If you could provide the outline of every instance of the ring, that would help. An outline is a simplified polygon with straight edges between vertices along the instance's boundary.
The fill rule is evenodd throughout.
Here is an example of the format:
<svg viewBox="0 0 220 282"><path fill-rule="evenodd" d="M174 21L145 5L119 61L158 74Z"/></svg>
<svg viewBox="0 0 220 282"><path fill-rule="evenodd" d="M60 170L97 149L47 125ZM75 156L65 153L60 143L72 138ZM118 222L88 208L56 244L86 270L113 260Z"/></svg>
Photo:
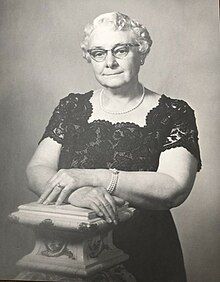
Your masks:
<svg viewBox="0 0 220 282"><path fill-rule="evenodd" d="M62 189L66 187L64 186L59 183L58 182L57 187Z"/></svg>

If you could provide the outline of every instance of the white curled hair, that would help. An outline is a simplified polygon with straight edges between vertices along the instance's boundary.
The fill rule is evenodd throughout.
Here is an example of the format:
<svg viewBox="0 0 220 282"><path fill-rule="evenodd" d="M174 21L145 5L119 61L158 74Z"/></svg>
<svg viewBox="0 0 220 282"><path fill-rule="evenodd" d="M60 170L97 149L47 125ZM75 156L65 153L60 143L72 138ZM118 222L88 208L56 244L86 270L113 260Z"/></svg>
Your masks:
<svg viewBox="0 0 220 282"><path fill-rule="evenodd" d="M92 24L87 24L84 30L84 38L81 44L81 48L83 52L83 56L89 63L90 61L90 57L89 57L87 52L89 43L90 36L93 31L97 26L101 26L102 24L109 25L115 30L117 30L124 31L129 30L133 31L136 37L136 42L140 45L139 48L139 52L145 55L146 56L149 52L152 44L152 40L146 27L145 27L136 21L132 19L126 15L119 12L110 12L112 13L108 13L102 14L95 18Z"/></svg>

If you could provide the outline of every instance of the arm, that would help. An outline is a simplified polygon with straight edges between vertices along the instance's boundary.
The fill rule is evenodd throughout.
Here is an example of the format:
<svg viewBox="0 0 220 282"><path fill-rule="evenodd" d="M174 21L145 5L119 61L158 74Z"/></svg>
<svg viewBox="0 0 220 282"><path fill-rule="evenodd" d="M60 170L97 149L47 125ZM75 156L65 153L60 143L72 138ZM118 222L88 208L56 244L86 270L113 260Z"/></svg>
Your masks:
<svg viewBox="0 0 220 282"><path fill-rule="evenodd" d="M181 204L188 196L192 188L195 179L197 168L197 161L195 157L184 148L174 148L166 151L161 154L159 167L157 172L130 172L120 171L119 178L116 190L114 191L114 195L124 199L134 205L134 206L146 209L160 210L173 208ZM109 184L110 178L110 171L100 170L97 174L97 183L105 188Z"/></svg>
<svg viewBox="0 0 220 282"><path fill-rule="evenodd" d="M56 142L51 138L47 137L40 143L38 147L28 165L26 171L27 176L29 184L29 188L36 194L39 196L43 193L47 183L57 172L58 166L59 155L60 155L61 144L60 144Z"/></svg>
<svg viewBox="0 0 220 282"><path fill-rule="evenodd" d="M51 138L46 137L39 145L27 167L26 171L29 183L29 188L40 197L50 185L49 185L54 178L59 178L58 182L63 179L68 183L74 183L72 186L75 190L78 189L77 193L73 193L69 198L70 203L76 206L90 208L94 210L99 216L104 216L108 222L112 222L117 223L116 216L116 205L122 205L125 201L116 197L110 196L105 189L100 187L98 188L92 187L94 175L90 172L93 170L81 170L75 169L61 170L57 173L60 153L61 148L61 144L58 143ZM48 195L48 199L56 188L56 186ZM77 189L81 186L84 188ZM56 193L55 197L59 194L60 193ZM88 183L89 187L85 187Z"/></svg>
<svg viewBox="0 0 220 282"><path fill-rule="evenodd" d="M197 169L201 167L198 143L198 134L193 111L184 101L169 100L169 108L172 113L172 128L162 146L158 172L121 172L119 178L117 188L113 194L122 198L130 202L135 206L148 209L169 209L182 203L191 191L195 177ZM106 169L66 169L60 171L53 176L46 188L46 192L43 197L43 201L47 198L46 203L50 202L59 195L57 202L59 204L76 189L87 186L101 188L108 186L111 178L111 172ZM63 107L62 102L59 111L55 109L52 121L48 128L51 135L54 136L54 119L59 125L57 133L59 133L61 128L66 128L62 124L64 119L60 114ZM58 156L56 159L56 166L49 167L51 175L57 170ZM66 188L59 192L57 186L59 184ZM34 187L42 187L40 182L36 181ZM63 137L64 133L59 136L59 142ZM39 164L35 159L35 163L42 167L42 163ZM197 156L194 159L193 155ZM49 146L47 149L50 150Z"/></svg>
<svg viewBox="0 0 220 282"><path fill-rule="evenodd" d="M60 152L66 131L65 132L66 124L66 120L68 113L68 107L73 104L75 105L75 94L70 94L62 99L54 110L52 115L46 128L40 143L31 160L28 165L26 170L27 176L29 183L29 188L35 193L40 196L44 192L46 185L51 178L56 175L58 168L58 164Z"/></svg>
<svg viewBox="0 0 220 282"><path fill-rule="evenodd" d="M168 126L168 130L161 146L161 153L157 172L121 172L119 175L119 179L117 187L113 194L130 202L135 206L148 209L168 209L180 205L188 196L192 188L195 178L197 170L200 170L201 166L200 152L198 142L198 133L194 111L187 103L181 100L172 99L168 98L166 101L166 107L163 113ZM107 176L98 178L98 182L102 180L107 179ZM108 185L107 181L102 185Z"/></svg>
<svg viewBox="0 0 220 282"><path fill-rule="evenodd" d="M93 170L87 169L60 169L58 172L58 165L61 147L62 145L55 141L51 138L47 137L40 143L31 160L27 167L27 175L29 182L29 188L35 193L40 196L48 189L51 193L58 183L65 187L64 191L73 191L81 187L90 186L94 186L94 179L95 175L90 172ZM60 193L56 193L55 196L56 196ZM67 197L68 193L65 194Z"/></svg>
<svg viewBox="0 0 220 282"><path fill-rule="evenodd" d="M180 205L186 199L190 192L194 182L197 169L197 161L195 157L184 148L174 148L161 153L158 172L131 172L121 171L119 175L119 180L114 195L127 201L137 207L148 209L159 210L168 209ZM60 149L60 144L47 137L38 148L29 165L27 171L30 184L32 190L39 195L47 188L46 184L50 178L57 174L57 166ZM111 172L106 169L94 169L86 170L71 169L67 170L62 170L59 174L58 181L69 172L76 181L78 179L72 187L72 192L78 188L87 186L98 188L107 187L111 178ZM53 185L48 188L55 187L56 181ZM56 196L60 193L55 193Z"/></svg>

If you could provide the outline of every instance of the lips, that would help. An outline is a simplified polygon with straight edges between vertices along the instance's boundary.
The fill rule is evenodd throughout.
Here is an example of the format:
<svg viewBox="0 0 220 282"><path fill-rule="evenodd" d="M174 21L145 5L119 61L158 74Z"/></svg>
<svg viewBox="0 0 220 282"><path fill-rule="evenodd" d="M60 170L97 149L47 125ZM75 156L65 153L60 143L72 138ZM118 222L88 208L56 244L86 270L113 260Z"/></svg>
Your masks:
<svg viewBox="0 0 220 282"><path fill-rule="evenodd" d="M103 74L105 76L112 76L117 75L123 73L121 72L117 72L119 73L115 73Z"/></svg>

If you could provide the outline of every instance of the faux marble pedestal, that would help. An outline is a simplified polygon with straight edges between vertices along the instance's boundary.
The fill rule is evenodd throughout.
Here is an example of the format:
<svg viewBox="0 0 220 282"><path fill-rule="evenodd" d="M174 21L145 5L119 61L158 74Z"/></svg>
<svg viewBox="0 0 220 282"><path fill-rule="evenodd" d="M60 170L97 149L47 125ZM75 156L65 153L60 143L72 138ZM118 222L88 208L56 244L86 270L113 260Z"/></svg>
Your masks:
<svg viewBox="0 0 220 282"><path fill-rule="evenodd" d="M45 205L34 203L19 206L18 211L11 214L10 219L16 222L32 227L36 236L36 243L33 251L18 261L17 265L25 270L17 276L16 279L31 280L43 280L84 281L135 281L134 277L126 271L121 263L129 258L127 255L115 247L112 241L112 229L115 227L99 217L91 210L74 207L70 205L63 205L59 206L51 205ZM133 215L134 209L124 206L118 211L119 223L128 219Z"/></svg>

